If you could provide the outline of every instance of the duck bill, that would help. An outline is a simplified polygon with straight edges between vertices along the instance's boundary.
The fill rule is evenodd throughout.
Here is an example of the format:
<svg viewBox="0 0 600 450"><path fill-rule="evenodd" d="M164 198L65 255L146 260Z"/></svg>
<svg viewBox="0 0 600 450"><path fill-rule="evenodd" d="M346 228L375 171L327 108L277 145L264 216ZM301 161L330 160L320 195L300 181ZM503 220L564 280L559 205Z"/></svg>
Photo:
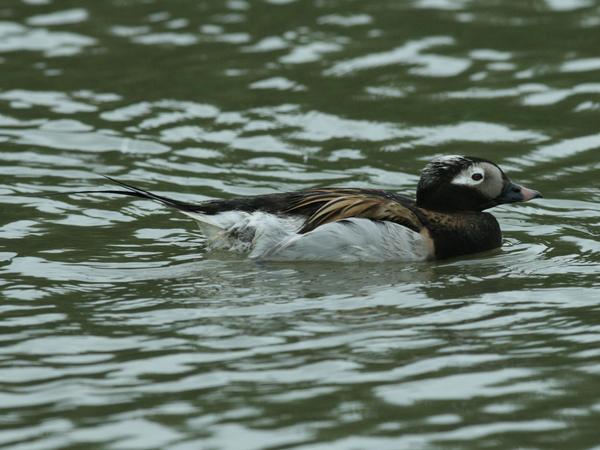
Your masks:
<svg viewBox="0 0 600 450"><path fill-rule="evenodd" d="M541 198L543 197L540 192L530 189L512 182L508 182L504 188L500 196L496 200L497 204L502 204L520 202L525 202L537 198Z"/></svg>

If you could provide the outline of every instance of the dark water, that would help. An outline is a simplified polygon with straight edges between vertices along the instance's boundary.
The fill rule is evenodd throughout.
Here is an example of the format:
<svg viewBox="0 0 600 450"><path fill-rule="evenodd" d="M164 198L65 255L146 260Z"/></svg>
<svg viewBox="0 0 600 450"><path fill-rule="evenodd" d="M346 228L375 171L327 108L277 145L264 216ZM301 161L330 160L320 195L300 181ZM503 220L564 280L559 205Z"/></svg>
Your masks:
<svg viewBox="0 0 600 450"><path fill-rule="evenodd" d="M0 445L13 449L476 449L600 449L600 172L600 3L590 0L503 1L401 0L356 1L326 0L134 1L4 0L0 4ZM257 264L241 256L206 254L203 238L189 220L150 202L102 196L47 197L45 193L109 186L98 174L107 174L187 200L297 189L317 185L372 186L413 193L421 166L434 155L471 153L497 161L518 181L544 192L545 200L495 209L506 237L501 251L459 260L425 264Z"/></svg>

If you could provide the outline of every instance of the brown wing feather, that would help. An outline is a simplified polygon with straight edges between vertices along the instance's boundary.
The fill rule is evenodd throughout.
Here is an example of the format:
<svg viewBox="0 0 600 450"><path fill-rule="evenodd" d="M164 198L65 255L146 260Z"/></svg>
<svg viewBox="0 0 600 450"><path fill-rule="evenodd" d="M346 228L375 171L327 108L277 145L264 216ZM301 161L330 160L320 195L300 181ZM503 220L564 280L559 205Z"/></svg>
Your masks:
<svg viewBox="0 0 600 450"><path fill-rule="evenodd" d="M307 219L299 233L306 233L324 224L354 217L393 222L400 224L418 232L422 229L423 225L413 211L408 207L392 199L384 197L375 193L362 191L348 188L349 189L326 189L309 191L299 200L286 211L290 213L310 207L317 208Z"/></svg>

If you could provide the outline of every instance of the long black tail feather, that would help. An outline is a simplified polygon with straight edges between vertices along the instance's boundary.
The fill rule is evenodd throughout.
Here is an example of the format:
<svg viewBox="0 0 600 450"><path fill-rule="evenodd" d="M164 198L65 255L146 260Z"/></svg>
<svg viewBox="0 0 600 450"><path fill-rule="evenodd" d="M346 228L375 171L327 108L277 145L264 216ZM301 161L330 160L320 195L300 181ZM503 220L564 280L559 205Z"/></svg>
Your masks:
<svg viewBox="0 0 600 450"><path fill-rule="evenodd" d="M268 194L245 197L240 197L229 199L222 199L208 200L195 204L180 201L153 193L107 176L103 176L108 180L124 188L124 190L111 189L103 190L90 190L61 193L66 195L75 194L115 194L153 200L170 207L186 212L197 212L210 215L217 214L221 212L236 210L248 212L261 211L277 214L284 213L289 209L290 205L302 198L302 192L295 192ZM310 215L316 207L316 203L313 207L296 210L295 213L303 215Z"/></svg>
<svg viewBox="0 0 600 450"><path fill-rule="evenodd" d="M92 194L96 193L113 194L129 196L145 199L154 200L167 206L175 208L179 210L190 212L198 212L203 210L202 204L193 204L184 202L156 194L120 181L108 176L103 177L114 183L126 189L124 190L89 190L69 192L64 193L69 195L74 194Z"/></svg>

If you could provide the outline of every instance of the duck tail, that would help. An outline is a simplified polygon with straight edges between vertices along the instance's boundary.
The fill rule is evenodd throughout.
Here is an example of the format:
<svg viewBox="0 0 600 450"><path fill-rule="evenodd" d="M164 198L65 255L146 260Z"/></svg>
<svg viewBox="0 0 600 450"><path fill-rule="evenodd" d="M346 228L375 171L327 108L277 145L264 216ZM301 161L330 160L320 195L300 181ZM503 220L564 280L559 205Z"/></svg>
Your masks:
<svg viewBox="0 0 600 450"><path fill-rule="evenodd" d="M152 200L162 204L179 210L186 213L203 213L203 208L201 204L193 204L184 202L156 194L115 179L108 176L103 177L125 189L119 190L115 189L101 190L89 190L70 192L64 193L68 195L75 194L92 194L96 193L113 194L136 197L139 198Z"/></svg>

